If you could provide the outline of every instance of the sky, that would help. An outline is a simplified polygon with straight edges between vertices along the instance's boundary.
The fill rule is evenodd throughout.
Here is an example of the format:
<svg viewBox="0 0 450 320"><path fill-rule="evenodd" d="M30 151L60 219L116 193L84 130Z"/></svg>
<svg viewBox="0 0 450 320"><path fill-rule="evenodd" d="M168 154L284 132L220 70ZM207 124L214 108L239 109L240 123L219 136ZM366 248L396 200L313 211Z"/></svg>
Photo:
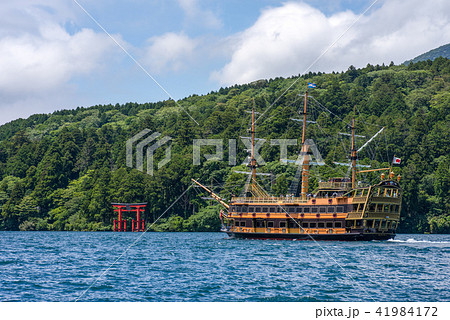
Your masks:
<svg viewBox="0 0 450 320"><path fill-rule="evenodd" d="M18 118L25 118L36 113L50 113L56 110L97 105L133 102L143 103L172 99L177 100L195 94L205 94L223 87L282 76L288 77L314 71L326 72L347 70L350 65L357 67L393 62L398 64L450 42L450 0L306 0L302 1L244 0L2 0L0 6L0 125Z"/></svg>

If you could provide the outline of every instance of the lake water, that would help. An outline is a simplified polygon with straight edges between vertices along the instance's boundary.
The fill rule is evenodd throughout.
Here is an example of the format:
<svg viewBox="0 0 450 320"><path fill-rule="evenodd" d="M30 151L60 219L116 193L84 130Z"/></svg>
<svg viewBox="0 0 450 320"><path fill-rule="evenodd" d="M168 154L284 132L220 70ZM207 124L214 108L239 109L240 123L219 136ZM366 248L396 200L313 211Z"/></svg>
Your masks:
<svg viewBox="0 0 450 320"><path fill-rule="evenodd" d="M117 233L37 232L0 232L0 301L175 301L359 301L418 301L429 302L450 300L450 235L398 235L394 241L351 242L327 242L256 240L234 240L221 233Z"/></svg>

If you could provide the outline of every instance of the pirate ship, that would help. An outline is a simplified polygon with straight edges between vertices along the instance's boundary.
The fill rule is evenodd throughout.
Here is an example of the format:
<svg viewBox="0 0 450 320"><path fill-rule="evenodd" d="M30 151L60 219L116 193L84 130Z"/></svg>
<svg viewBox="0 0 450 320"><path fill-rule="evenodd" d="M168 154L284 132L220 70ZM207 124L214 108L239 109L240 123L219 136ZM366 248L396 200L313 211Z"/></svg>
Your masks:
<svg viewBox="0 0 450 320"><path fill-rule="evenodd" d="M251 183L247 185L243 196L234 196L227 202L207 187L193 179L195 183L205 190L224 207L220 214L223 226L222 231L234 238L267 239L330 240L344 240L348 241L363 240L385 240L394 238L400 217L402 190L400 186L400 174L396 178L392 168L358 170L356 162L359 150L355 146L355 111L351 125L351 178L341 177L328 179L328 181L319 182L318 189L308 194L308 186L311 161L311 144L306 140L307 108L308 91L306 91L304 101L300 159L296 161L301 171L301 191L299 195L273 196L269 194L257 183L256 176L257 163L254 155L255 143L255 112L253 106L251 126L251 145L249 166ZM356 182L357 173L381 171L380 180L374 184L362 186ZM399 163L399 158L394 158L394 163Z"/></svg>

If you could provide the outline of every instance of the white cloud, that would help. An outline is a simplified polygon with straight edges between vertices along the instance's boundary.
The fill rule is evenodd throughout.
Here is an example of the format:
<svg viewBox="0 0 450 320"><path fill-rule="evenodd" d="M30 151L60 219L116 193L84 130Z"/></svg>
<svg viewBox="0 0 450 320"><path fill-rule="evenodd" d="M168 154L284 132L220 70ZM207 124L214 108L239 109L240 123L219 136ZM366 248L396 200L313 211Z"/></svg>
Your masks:
<svg viewBox="0 0 450 320"><path fill-rule="evenodd" d="M200 6L197 0L178 0L179 4L185 13L188 19L188 24L194 24L203 25L210 28L218 28L222 26L222 23L218 17L210 10L205 9Z"/></svg>
<svg viewBox="0 0 450 320"><path fill-rule="evenodd" d="M5 22L0 25L0 124L18 117L37 112L49 112L63 105L70 106L76 89L71 83L77 76L89 76L98 71L117 50L114 44L108 36L102 33L97 33L90 29L77 30L71 33L67 31L64 25L72 22L73 14L69 5L60 5L60 1L48 0L33 1L27 0L17 0L13 4L8 2L0 7L0 20Z"/></svg>
<svg viewBox="0 0 450 320"><path fill-rule="evenodd" d="M0 8L0 18L2 22L0 25L0 38L6 35L10 36L14 35L15 36L25 33L34 34L39 31L40 26L51 21L55 23L62 24L68 21L74 20L75 16L73 6L76 4L71 1L49 0L15 0L13 1L2 1Z"/></svg>
<svg viewBox="0 0 450 320"><path fill-rule="evenodd" d="M194 52L200 42L183 34L170 33L150 38L149 41L150 45L146 49L144 60L146 65L148 65L153 73L161 73L165 71L178 71L186 67L193 57Z"/></svg>
<svg viewBox="0 0 450 320"><path fill-rule="evenodd" d="M40 92L48 90L67 82L74 76L91 72L101 64L105 54L114 45L108 37L102 34L97 34L88 29L84 29L70 36L60 25L50 24L41 28L39 35L26 34L15 37L4 37L0 39L0 85L0 93L4 95L26 94Z"/></svg>
<svg viewBox="0 0 450 320"><path fill-rule="evenodd" d="M305 72L310 65L354 22L358 15L350 11L341 12L328 16L304 3L288 2L279 7L265 9L253 26L235 36L239 44L232 51L231 61L220 70L213 73L211 77L225 85L249 82L262 78L282 76L290 76ZM338 41L311 69L325 72L346 70L350 65L361 67L369 63L388 63L392 61L399 63L448 42L450 38L450 2L442 0L424 2L420 0L392 0L384 3L380 8L365 16Z"/></svg>

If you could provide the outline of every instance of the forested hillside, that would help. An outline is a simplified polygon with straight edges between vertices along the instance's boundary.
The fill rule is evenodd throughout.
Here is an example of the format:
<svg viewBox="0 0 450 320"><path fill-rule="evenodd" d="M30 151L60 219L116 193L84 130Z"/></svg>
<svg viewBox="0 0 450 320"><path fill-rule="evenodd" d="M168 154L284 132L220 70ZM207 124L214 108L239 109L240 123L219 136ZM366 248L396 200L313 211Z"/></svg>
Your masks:
<svg viewBox="0 0 450 320"><path fill-rule="evenodd" d="M434 60L435 59L439 57L448 58L450 58L450 44L445 44L447 45L444 45L429 51L418 56L413 59L403 62L407 65L411 63L416 63L420 61Z"/></svg>
<svg viewBox="0 0 450 320"><path fill-rule="evenodd" d="M297 167L279 163L280 148L269 144L270 139L299 139L302 124L290 119L299 117L307 82L314 82L318 87L309 91L309 120L317 122L308 124L307 135L315 141L327 166L312 168L311 192L321 178L346 175L347 168L332 163L348 161L349 137L337 133L346 133L356 105L357 134L367 136L356 141L359 147L384 126L384 131L359 154L359 162L374 167L389 165L394 154L402 159L402 164L394 169L400 175L404 194L400 232L419 232L450 233L450 85L450 59L438 58L433 61L424 61L404 66L368 66L362 69L351 67L344 73L310 73L301 77L269 79L222 89L202 96L193 95L177 102L199 123L194 122L173 100L143 104L105 105L57 111L52 114L38 114L0 126L0 230L111 230L114 216L110 202L148 202L147 221L154 221L192 184L190 178L196 178L208 185L213 182L216 191L226 198L239 193L247 177L232 170L246 170L240 163L246 158L246 151L240 137L245 135L250 122L249 111L255 98L256 111L265 114L257 121L257 137L268 139L261 149L261 154L267 163L260 171L273 173L273 179L260 181L273 194L286 194ZM180 231L217 231L220 226L217 215L218 207L200 197L200 189L191 187L155 226L155 230ZM145 128L172 138L172 159L152 176L126 166L126 141ZM202 155L200 165L193 165L193 139L223 139L224 161L207 161ZM229 139L237 139L237 166L228 164ZM367 182L378 179L378 174L372 173L359 178ZM294 160L300 146L289 147L289 156ZM155 153L158 160L165 156L162 148ZM213 153L211 149L204 147L202 153Z"/></svg>

